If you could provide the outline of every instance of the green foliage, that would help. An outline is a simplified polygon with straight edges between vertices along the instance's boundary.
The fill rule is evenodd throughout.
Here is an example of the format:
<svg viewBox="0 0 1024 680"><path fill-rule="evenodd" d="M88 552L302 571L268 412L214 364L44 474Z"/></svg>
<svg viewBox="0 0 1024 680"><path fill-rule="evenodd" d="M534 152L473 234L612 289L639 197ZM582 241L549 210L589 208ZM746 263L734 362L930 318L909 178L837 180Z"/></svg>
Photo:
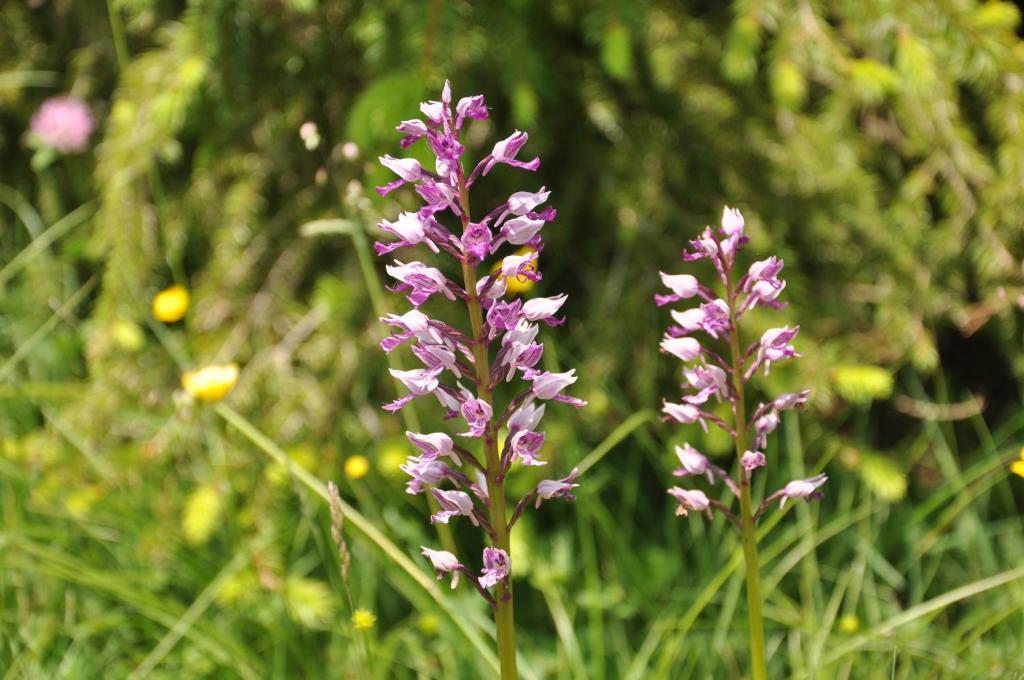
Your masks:
<svg viewBox="0 0 1024 680"><path fill-rule="evenodd" d="M721 522L673 518L666 495L677 442L691 441L728 468L731 443L722 433L664 429L650 412L680 379L655 349L668 315L649 304L659 270L676 271L680 249L728 203L745 210L756 257L782 253L790 307L775 322L801 324L802 361L757 384L758 398L811 385L813 404L770 445L760 493L822 468L831 476L824 501L765 516L762 546L774 677L826 677L1006 677L1017 669L1022 618L1020 482L1002 471L1024 439L1020 402L1024 237L1024 57L1017 6L1007 2L737 0L731 3L518 0L498 3L112 0L107 4L51 1L0 3L0 332L0 665L13 677L122 677L152 667L152 677L359 677L354 659L367 659L368 677L490 677L492 670L471 639L485 640L489 613L468 588L429 592L434 582L416 547L454 541L470 555L480 550L471 533L437 534L421 501L401 492L406 428L444 428L424 411L402 420L378 410L394 394L377 343L382 264L369 254L374 222L411 205L401 191L382 200L371 188L388 177L373 161L399 151L393 128L451 77L456 94L485 93L493 120L471 126L467 155L481 157L500 134L523 128L544 165L535 177L496 169L473 213L500 203L509 191L547 185L557 209L535 294L569 290L568 325L545 355L545 368L577 367L588 410L548 414L551 469L589 465L574 506L546 505L516 529L517 603L525 678L739 677L744 667L743 597L737 544ZM43 99L65 92L86 99L99 123L89 152L65 158L37 150L24 132ZM419 582L367 535L348 527L352 600L345 594L324 506L303 475L339 481L343 496L423 571ZM243 367L230 404L288 454L280 460L178 388L183 369L232 359ZM163 327L149 315L152 295L173 281L188 286L194 303L182 323ZM367 477L345 480L341 462L356 453L370 458ZM928 417L968 417L966 422L915 420L896 408L905 395ZM297 133L305 121L316 122L322 144L308 151ZM956 415L955 403L986 398L983 414ZM353 630L357 608L378 617L371 631Z"/></svg>

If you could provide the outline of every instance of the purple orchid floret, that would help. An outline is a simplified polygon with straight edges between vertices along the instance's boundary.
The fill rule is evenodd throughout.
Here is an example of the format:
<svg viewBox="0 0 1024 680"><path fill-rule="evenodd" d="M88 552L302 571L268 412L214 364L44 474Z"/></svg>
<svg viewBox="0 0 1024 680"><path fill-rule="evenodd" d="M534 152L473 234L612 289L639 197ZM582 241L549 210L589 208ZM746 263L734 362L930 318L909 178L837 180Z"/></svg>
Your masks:
<svg viewBox="0 0 1024 680"><path fill-rule="evenodd" d="M759 451L746 451L741 458L741 465L748 473L753 471L755 469L765 466L767 461L765 455Z"/></svg>
<svg viewBox="0 0 1024 680"><path fill-rule="evenodd" d="M486 176L497 164L507 164L514 167L536 172L540 165L540 160L536 157L528 162L516 160L516 156L528 140L528 133L517 131L507 138L495 144L489 157L482 162L482 175Z"/></svg>
<svg viewBox="0 0 1024 680"><path fill-rule="evenodd" d="M410 432L406 431L406 436L420 451L420 460L435 460L439 457L444 456L453 456L454 444L450 436L444 433L435 433L425 434Z"/></svg>
<svg viewBox="0 0 1024 680"><path fill-rule="evenodd" d="M441 511L431 516L431 522L448 524L449 519L454 516L467 516L474 525L478 525L478 521L474 515L474 504L471 497L465 492L457 490L442 490L434 487L431 492L441 508Z"/></svg>
<svg viewBox="0 0 1024 680"><path fill-rule="evenodd" d="M451 469L443 462L415 457L409 457L404 465L400 466L401 470L410 476L410 480L406 486L406 493L416 495L420 493L429 485L435 485L449 477Z"/></svg>
<svg viewBox="0 0 1024 680"><path fill-rule="evenodd" d="M567 393L578 379L574 371L538 371L545 345L537 339L541 323L555 328L566 321L560 314L568 298L564 294L526 299L509 294L511 282L539 282L538 253L544 249L543 234L557 216L546 187L516 191L498 205L471 217L470 191L479 180L502 167L536 172L540 159L525 160L529 135L519 130L499 141L473 166L463 165L470 146L462 136L470 121L487 119L490 112L481 94L454 99L446 81L439 100L421 103L419 116L396 125L403 150L421 142L434 159L432 163L407 157L381 156L380 163L394 174L393 181L376 189L382 197L407 184L414 187L421 206L378 223L381 239L373 245L380 256L415 247L430 260L401 257L385 267L394 284L389 290L405 295L413 309L381 318L390 333L379 344L386 354L407 346L420 365L406 370L393 369L390 374L403 385L402 395L383 407L394 412L425 396L433 396L441 406L443 417L460 421L452 431L465 439L458 445L449 432L405 433L417 452L401 468L410 478L405 489L412 495L427 491L439 507L430 521L446 524L463 516L486 533L491 546L483 551L483 574L470 580L496 610L511 606L509 532L528 505L551 499L572 500L578 469L561 480L544 480L507 513L505 479L514 467L549 465L542 453L546 438L541 424L547 402L558 401L580 408L585 402ZM472 574L452 552L422 549L440 576L451 573L454 587L459 572ZM442 314L444 303L455 302L463 309L448 322L420 310L428 302ZM508 403L498 403L495 392L499 384L518 382ZM469 451L479 441L480 452Z"/></svg>
<svg viewBox="0 0 1024 680"><path fill-rule="evenodd" d="M697 476L706 475L709 483L714 483L714 474L712 470L712 465L706 456L687 443L685 443L681 446L676 446L675 451L682 467L675 469L673 474L680 477L693 475Z"/></svg>
<svg viewBox="0 0 1024 680"><path fill-rule="evenodd" d="M479 579L480 585L485 588L490 588L494 586L509 575L511 567L511 562L509 554L504 550L496 548L485 548L483 552L483 560L484 568Z"/></svg>
<svg viewBox="0 0 1024 680"><path fill-rule="evenodd" d="M389 276L394 278L400 283L389 289L395 292L408 292L408 300L417 307L422 304L434 294L441 293L451 301L456 299L453 291L455 287L444 275L441 271L418 262L403 263L395 259L393 266L389 265L385 268Z"/></svg>
<svg viewBox="0 0 1024 680"><path fill-rule="evenodd" d="M724 208L720 229L706 228L682 255L685 262L710 260L724 289L721 298L692 274L659 273L662 283L671 293L655 295L657 306L694 300L690 308L670 311L673 322L660 344L661 351L683 361L684 393L679 401L663 402L664 419L684 424L718 425L736 440L739 475L735 480L688 444L675 447L681 466L674 471L674 476L706 476L710 484L720 477L735 495L745 494L739 519L724 504L709 499L702 491L674 487L669 491L678 502L678 515L695 509L710 515L713 508L720 511L739 528L744 518L757 520L770 502L780 499L817 497L825 475L792 482L766 499L755 512L749 505L750 476L768 464L764 451L768 436L779 427L781 410L803 407L809 396L809 390L783 394L747 413L744 398L745 387L760 368L767 376L774 363L801 356L792 345L800 326L770 328L743 352L739 339L741 316L755 307L777 310L785 306L778 300L786 285L780 277L785 263L774 256L752 263L741 277L735 263L741 247L748 242L743 215L736 209ZM712 398L730 405L733 417L731 425L704 408Z"/></svg>
<svg viewBox="0 0 1024 680"><path fill-rule="evenodd" d="M710 505L710 501L706 494L700 490L688 490L678 487L671 487L668 492L678 503L675 514L679 516L687 516L689 511L705 512L709 512Z"/></svg>
<svg viewBox="0 0 1024 680"><path fill-rule="evenodd" d="M656 302L659 307L669 303L676 302L691 298L700 293L701 287L699 282L694 276L686 274L672 275L660 272L661 279L663 284L672 291L672 295L667 295L659 294L655 295Z"/></svg>
<svg viewBox="0 0 1024 680"><path fill-rule="evenodd" d="M776 492L765 499L765 504L769 504L775 500L780 500L780 508L784 507L785 503L788 499L805 498L805 499L820 498L823 494L817 490L829 479L823 472L810 478L791 481L785 485L782 489Z"/></svg>
<svg viewBox="0 0 1024 680"><path fill-rule="evenodd" d="M486 433L488 424L493 416L493 411L491 406L486 400L475 398L470 398L462 403L461 412L466 421L469 426L469 431L461 434L468 437L481 437Z"/></svg>
<svg viewBox="0 0 1024 680"><path fill-rule="evenodd" d="M545 434L526 430L520 430L511 436L510 443L512 453L519 458L524 465L535 466L540 466L548 464L536 458L536 456L543 444L545 439Z"/></svg>
<svg viewBox="0 0 1024 680"><path fill-rule="evenodd" d="M543 500L549 500L555 498L565 498L571 500L575 500L576 496L572 493L572 489L577 488L579 484L574 483L579 473L578 468L574 468L569 475L559 480L544 480L539 483L535 491L536 495L536 507L539 508Z"/></svg>
<svg viewBox="0 0 1024 680"><path fill-rule="evenodd" d="M442 580L445 574L451 574L451 588L454 589L457 585L459 577L459 571L462 566L455 555L451 552L434 550L421 546L421 554L428 558L436 572L438 580Z"/></svg>
<svg viewBox="0 0 1024 680"><path fill-rule="evenodd" d="M673 337L667 336L661 341L660 348L662 352L671 354L684 361L691 361L700 356L702 352L702 348L699 342L696 338L688 337Z"/></svg>
<svg viewBox="0 0 1024 680"><path fill-rule="evenodd" d="M381 230L398 238L400 240L386 244L375 242L375 249L378 255L384 255L402 247L414 246L421 243L425 244L435 253L440 252L433 238L444 235L439 226L432 226L433 218L426 219L418 213L408 212L403 212L396 221L383 220L377 225Z"/></svg>

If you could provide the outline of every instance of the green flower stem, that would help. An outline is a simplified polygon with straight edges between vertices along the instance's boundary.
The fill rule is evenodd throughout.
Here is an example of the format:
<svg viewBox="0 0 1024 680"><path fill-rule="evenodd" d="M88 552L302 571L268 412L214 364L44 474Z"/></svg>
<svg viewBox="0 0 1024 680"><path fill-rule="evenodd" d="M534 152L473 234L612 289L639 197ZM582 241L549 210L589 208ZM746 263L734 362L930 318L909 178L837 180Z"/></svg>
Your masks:
<svg viewBox="0 0 1024 680"><path fill-rule="evenodd" d="M504 550L511 558L510 537L504 487L504 478L497 443L497 418L493 417L488 424L483 439L489 507L489 520L494 532L494 547ZM487 339L484 335L482 309L477 293L477 267L464 260L462 267L473 338L473 351L479 398L493 405L493 397L490 385L490 365L488 353ZM511 573L496 585L494 613L496 625L496 633L502 680L513 680L517 678L515 638ZM467 193L464 184L460 183L459 194L462 216L463 230L469 225L469 206Z"/></svg>
<svg viewBox="0 0 1024 680"><path fill-rule="evenodd" d="M740 518L741 540L745 563L751 656L751 677L755 680L767 680L767 671L763 617L763 598L761 590L756 526L753 517L750 474L740 465ZM734 290L730 275L727 285L727 294L730 313L730 345L735 395L734 410L735 443L737 459L741 460L747 448L746 416L743 374L743 357L739 342L736 302L738 292Z"/></svg>

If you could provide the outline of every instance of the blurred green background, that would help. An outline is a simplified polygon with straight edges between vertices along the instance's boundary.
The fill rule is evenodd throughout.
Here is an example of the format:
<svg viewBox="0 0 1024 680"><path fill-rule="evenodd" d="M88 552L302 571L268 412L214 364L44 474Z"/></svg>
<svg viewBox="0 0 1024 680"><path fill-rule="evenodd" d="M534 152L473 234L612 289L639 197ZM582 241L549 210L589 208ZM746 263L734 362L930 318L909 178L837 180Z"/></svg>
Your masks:
<svg viewBox="0 0 1024 680"><path fill-rule="evenodd" d="M577 368L588 409L550 408L546 454L554 470L587 467L575 504L550 503L518 524L515 541L518 637L524 678L741 678L747 660L740 551L725 522L672 516L672 444L688 440L729 466L729 441L657 421L660 399L676 395L677 364L656 351L669 314L653 305L659 270L681 272L679 252L727 204L743 209L752 238L747 257L783 256L789 308L754 324L800 323L804 356L756 385L766 395L804 386L814 389L811 408L786 419L770 446L759 493L822 469L831 476L823 502L791 505L762 524L769 649L773 677L1005 678L1024 672L1023 480L1006 472L1024 441L1020 391L1024 269L1024 50L1019 9L1011 3L969 0L509 1L504 2L255 0L29 0L0 7L0 668L7 677L275 677L472 678L493 676L488 609L469 588L436 583L417 546L458 545L466 555L479 555L479 537L465 525L438 536L422 499L403 494L404 421L377 408L396 394L379 349L378 312L407 304L379 292L383 264L369 250L377 220L411 204L410 190L379 198L371 187L388 179L375 157L399 152L395 127L451 78L456 96L484 93L492 119L472 127L466 157L478 158L515 128L530 131L528 154L543 158L538 175L496 170L475 192L481 206L546 184L560 216L546 231L542 281L526 295L569 292L568 325L546 333L550 367ZM98 125L85 152L63 156L41 150L26 130L43 100L68 93L86 101ZM242 376L227 401L195 403L180 391L182 369L238 361ZM346 594L319 480L331 479L365 520L344 525L352 558ZM175 281L188 287L193 301L183 322L164 325L151 317L152 296ZM306 120L317 123L320 143L310 150L297 131ZM438 425L425 403L407 415L426 428ZM517 472L510 491L522 495L539 477Z"/></svg>

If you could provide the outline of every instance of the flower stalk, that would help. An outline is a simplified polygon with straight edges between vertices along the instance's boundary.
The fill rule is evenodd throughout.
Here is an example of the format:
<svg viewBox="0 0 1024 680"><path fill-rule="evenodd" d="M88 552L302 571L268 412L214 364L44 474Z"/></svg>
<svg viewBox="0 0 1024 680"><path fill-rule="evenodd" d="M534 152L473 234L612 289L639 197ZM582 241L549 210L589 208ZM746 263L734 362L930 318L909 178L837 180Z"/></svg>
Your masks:
<svg viewBox="0 0 1024 680"><path fill-rule="evenodd" d="M490 502L489 509L489 519L494 547L503 550L511 557L510 535L505 504L504 477L497 445L497 434L494 421L489 421L485 429L482 442L485 455L485 466L484 470ZM513 597L511 579L506 578L499 582L492 602L496 627L496 637L502 678L518 678L517 669L513 607ZM490 386L490 377L485 368L490 366L487 338L484 334L482 305L476 292L468 294L467 304L473 336L473 350L479 398L493 406L493 391ZM463 261L462 266L465 291L476 291L478 282L476 268L468 261ZM469 207L468 194L463 183L460 187L459 200L463 215L462 220L464 232L469 226Z"/></svg>
<svg viewBox="0 0 1024 680"><path fill-rule="evenodd" d="M749 626L749 642L751 654L751 677L755 680L767 680L763 615L763 601L761 589L756 525L753 513L751 497L751 474L742 466L742 459L747 450L746 413L745 396L742 365L744 358L740 348L736 307L736 292L733 285L732 272L728 271L727 280L728 299L730 314L730 345L734 398L732 403L736 453L740 478L740 511L739 528L744 556Z"/></svg>

